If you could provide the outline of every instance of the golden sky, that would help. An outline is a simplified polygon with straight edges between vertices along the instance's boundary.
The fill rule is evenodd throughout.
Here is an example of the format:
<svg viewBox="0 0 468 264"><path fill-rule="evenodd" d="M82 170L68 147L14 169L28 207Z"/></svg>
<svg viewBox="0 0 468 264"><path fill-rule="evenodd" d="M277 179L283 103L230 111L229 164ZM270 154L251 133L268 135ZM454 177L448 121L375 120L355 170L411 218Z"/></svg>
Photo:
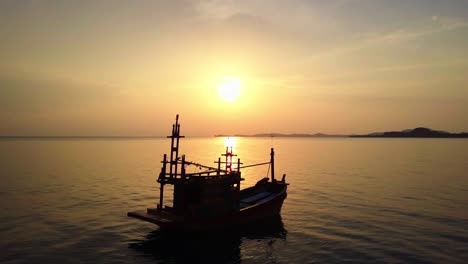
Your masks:
<svg viewBox="0 0 468 264"><path fill-rule="evenodd" d="M254 1L7 1L0 1L0 135L80 135L143 136L168 134L175 114L180 114L183 134L191 136L209 136L214 134L295 133L368 133L376 131L399 130L423 126L455 132L468 131L468 1L407 0ZM224 101L217 90L226 79L240 80L239 97L232 101Z"/></svg>

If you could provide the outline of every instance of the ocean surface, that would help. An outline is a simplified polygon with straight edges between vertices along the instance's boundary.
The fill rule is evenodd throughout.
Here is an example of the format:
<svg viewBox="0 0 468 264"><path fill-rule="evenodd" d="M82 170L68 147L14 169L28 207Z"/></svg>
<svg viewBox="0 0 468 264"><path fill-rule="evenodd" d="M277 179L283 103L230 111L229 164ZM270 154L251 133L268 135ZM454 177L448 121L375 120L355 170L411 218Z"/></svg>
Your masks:
<svg viewBox="0 0 468 264"><path fill-rule="evenodd" d="M158 200L159 191L156 178L160 170L162 155L170 152L170 140L161 138L144 139L0 139L0 263L277 263L468 263L468 139L283 138L236 138L235 152L244 164L269 161L270 146L276 150L276 174L280 177L284 172L289 183L288 196L283 206L281 220L274 225L267 225L248 230L232 230L194 235L162 233L156 225L126 217L128 211L155 206ZM180 153L186 154L188 160L211 165L224 150L224 138L189 138L182 140ZM243 170L243 188L252 185L268 173L267 167Z"/></svg>

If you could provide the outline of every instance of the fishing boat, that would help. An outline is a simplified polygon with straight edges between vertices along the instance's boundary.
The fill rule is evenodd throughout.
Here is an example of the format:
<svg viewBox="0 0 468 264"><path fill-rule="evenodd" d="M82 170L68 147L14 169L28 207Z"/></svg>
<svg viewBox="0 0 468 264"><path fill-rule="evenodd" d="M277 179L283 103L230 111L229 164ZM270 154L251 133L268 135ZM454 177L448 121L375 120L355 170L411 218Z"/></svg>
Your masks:
<svg viewBox="0 0 468 264"><path fill-rule="evenodd" d="M193 231L223 229L238 226L253 224L279 217L283 202L287 196L287 185L284 173L281 180L275 179L274 149L271 148L269 161L257 164L245 165L238 159L234 162L235 156L232 146L227 146L221 162L221 156L216 162L218 167L213 167L186 160L185 154L179 157L179 147L180 139L185 137L180 135L179 117L177 114L175 123L172 128L172 135L167 137L171 139L171 149L169 161L166 153L163 157L162 167L157 180L160 185L159 203L154 207L139 211L129 212L128 216L156 224L163 230ZM245 179L241 178L241 169L257 166L269 166L268 177L262 179L253 186L241 190L241 182ZM167 185L172 185L173 195L172 204L164 205L164 190ZM187 166L195 166L205 170L194 172L186 172Z"/></svg>

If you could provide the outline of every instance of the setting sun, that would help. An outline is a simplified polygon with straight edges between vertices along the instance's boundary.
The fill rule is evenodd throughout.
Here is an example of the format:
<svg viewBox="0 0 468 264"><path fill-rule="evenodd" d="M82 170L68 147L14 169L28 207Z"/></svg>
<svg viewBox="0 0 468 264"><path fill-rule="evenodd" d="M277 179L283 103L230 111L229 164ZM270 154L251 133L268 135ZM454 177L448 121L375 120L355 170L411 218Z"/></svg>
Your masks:
<svg viewBox="0 0 468 264"><path fill-rule="evenodd" d="M232 102L236 100L239 97L240 93L240 89L242 85L242 81L238 78L225 78L218 86L219 93L220 95L223 99L224 100L228 102Z"/></svg>

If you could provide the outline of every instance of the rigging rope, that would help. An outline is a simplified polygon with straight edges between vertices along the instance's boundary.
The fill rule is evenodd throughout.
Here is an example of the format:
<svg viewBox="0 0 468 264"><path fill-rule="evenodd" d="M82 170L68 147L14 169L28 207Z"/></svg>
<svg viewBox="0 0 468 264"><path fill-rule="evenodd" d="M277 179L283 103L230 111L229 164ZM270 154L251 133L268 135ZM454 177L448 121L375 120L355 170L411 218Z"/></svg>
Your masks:
<svg viewBox="0 0 468 264"><path fill-rule="evenodd" d="M266 177L268 178L269 177L270 167L271 167L271 163L269 163L268 169Z"/></svg>

